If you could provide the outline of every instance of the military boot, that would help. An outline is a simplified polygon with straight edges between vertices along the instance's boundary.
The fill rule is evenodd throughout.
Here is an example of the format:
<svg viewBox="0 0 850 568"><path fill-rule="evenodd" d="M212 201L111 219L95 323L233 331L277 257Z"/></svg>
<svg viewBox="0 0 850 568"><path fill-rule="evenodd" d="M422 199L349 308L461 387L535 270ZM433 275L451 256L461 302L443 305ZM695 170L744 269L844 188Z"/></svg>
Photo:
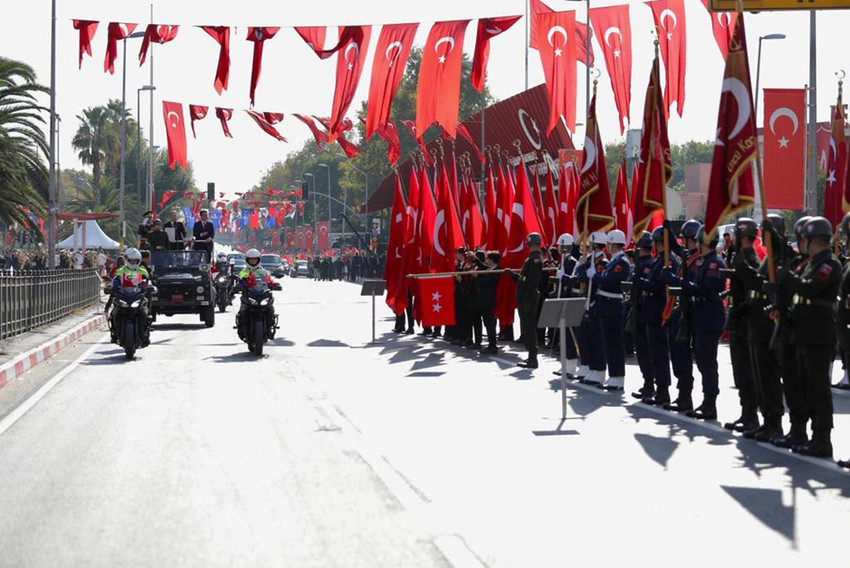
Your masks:
<svg viewBox="0 0 850 568"><path fill-rule="evenodd" d="M788 449L808 443L808 436L807 436L805 423L801 424L796 424L792 423L790 431L787 435L775 438L770 441L772 445L781 448Z"/></svg>
<svg viewBox="0 0 850 568"><path fill-rule="evenodd" d="M725 423L723 427L727 430L741 432L748 430L754 429L759 427L759 420L757 414L754 412L746 412L745 410L739 418L732 422Z"/></svg>
<svg viewBox="0 0 850 568"><path fill-rule="evenodd" d="M704 398L703 403L693 411L688 413L688 416L703 420L717 420L716 397L707 395Z"/></svg>
<svg viewBox="0 0 850 568"><path fill-rule="evenodd" d="M665 409L676 412L685 412L693 410L693 405L691 391L683 389L679 391L677 399L671 403L664 406Z"/></svg>
<svg viewBox="0 0 850 568"><path fill-rule="evenodd" d="M805 456L824 458L831 458L833 454L833 450L831 442L831 430L814 432L812 439L809 443L793 446L791 450Z"/></svg>
<svg viewBox="0 0 850 568"><path fill-rule="evenodd" d="M783 437L783 432L781 424L781 419L772 418L772 419L766 422L764 430L761 432L756 434L755 439L760 442L768 442L773 439Z"/></svg>
<svg viewBox="0 0 850 568"><path fill-rule="evenodd" d="M645 398L642 401L643 403L655 406L663 406L670 403L670 398L669 391L668 387L659 387L653 396Z"/></svg>
<svg viewBox="0 0 850 568"><path fill-rule="evenodd" d="M631 396L634 398L641 400L651 398L655 395L655 390L653 382L651 379L644 379L644 383L642 387L637 392L633 392Z"/></svg>

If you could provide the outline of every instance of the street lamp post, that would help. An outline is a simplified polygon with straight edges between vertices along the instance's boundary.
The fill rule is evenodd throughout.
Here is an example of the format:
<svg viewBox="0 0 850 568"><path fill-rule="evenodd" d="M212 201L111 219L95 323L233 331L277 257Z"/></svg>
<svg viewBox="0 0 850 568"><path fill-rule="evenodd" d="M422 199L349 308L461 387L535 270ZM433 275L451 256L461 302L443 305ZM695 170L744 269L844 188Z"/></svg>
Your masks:
<svg viewBox="0 0 850 568"><path fill-rule="evenodd" d="M369 223L369 217L368 202L369 198L368 175L367 173L360 169L352 163L349 163L353 169L365 176L364 196L365 194L365 213L366 231L369 236L369 243L371 249L372 237L372 231L371 227Z"/></svg>
<svg viewBox="0 0 850 568"><path fill-rule="evenodd" d="M311 193L311 199L313 206L313 226L314 224L313 241L312 246L314 250L317 250L317 236L318 232L317 228L316 211L316 196ZM312 179L313 185L313 191L315 191L315 174L308 172L304 174L304 178L308 176Z"/></svg>
<svg viewBox="0 0 850 568"><path fill-rule="evenodd" d="M136 190L139 195L140 200L142 199L141 186L142 188L141 179L142 164L141 153L141 138L140 115L140 93L143 91L150 91L151 93L151 97L153 97L153 92L157 88L153 85L146 85L137 89L137 162L138 160L137 169L137 175Z"/></svg>
<svg viewBox="0 0 850 568"><path fill-rule="evenodd" d="M56 186L55 181L56 135L56 22L56 0L52 0L51 5L51 56L50 79L50 98L49 105L50 119L49 154L48 205L48 267L53 270L56 266L55 258L56 238Z"/></svg>
<svg viewBox="0 0 850 568"><path fill-rule="evenodd" d="M759 106L760 71L762 48L762 42L765 40L781 40L786 38L785 34L775 33L777 34L770 34L759 37L759 41L757 61L757 67L755 91L754 111L756 116L757 121Z"/></svg>
<svg viewBox="0 0 850 568"><path fill-rule="evenodd" d="M127 59L127 39L143 37L144 32L136 32L123 39L122 92L121 122L120 161L120 205L119 222L121 229L121 235L120 250L123 250L126 238L125 197L126 129L126 81Z"/></svg>
<svg viewBox="0 0 850 568"><path fill-rule="evenodd" d="M330 199L331 191L331 173L330 166L323 163L319 163L318 166L321 167L326 168L328 172L328 229L330 232L331 226L331 197Z"/></svg>

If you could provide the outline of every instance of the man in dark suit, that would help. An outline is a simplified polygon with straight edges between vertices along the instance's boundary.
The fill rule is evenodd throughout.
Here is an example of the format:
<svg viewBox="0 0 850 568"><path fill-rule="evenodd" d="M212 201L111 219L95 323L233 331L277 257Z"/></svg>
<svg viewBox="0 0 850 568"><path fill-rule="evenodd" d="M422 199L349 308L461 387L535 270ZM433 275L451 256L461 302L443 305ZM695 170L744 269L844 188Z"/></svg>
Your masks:
<svg viewBox="0 0 850 568"><path fill-rule="evenodd" d="M172 232L168 230L173 229L173 239L170 243L170 250L183 250L185 247L185 243L186 231L183 223L178 220L178 216L176 211L172 211L170 214L170 220L164 224L164 229L167 234ZM170 240L172 235L169 235Z"/></svg>
<svg viewBox="0 0 850 568"><path fill-rule="evenodd" d="M211 221L209 221L209 212L204 208L200 213L200 220L194 224L193 231L193 250L199 250L206 251L208 260L212 258L213 246L213 242L215 234L215 230Z"/></svg>

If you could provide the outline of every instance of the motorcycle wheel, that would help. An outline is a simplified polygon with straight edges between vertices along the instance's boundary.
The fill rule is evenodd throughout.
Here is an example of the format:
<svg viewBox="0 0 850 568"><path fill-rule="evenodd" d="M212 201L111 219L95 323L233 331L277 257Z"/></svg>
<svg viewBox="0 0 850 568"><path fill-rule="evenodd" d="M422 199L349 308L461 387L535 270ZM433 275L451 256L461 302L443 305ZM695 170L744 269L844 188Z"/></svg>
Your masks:
<svg viewBox="0 0 850 568"><path fill-rule="evenodd" d="M127 360L133 360L136 350L136 328L133 322L127 322L125 325L123 338L125 354Z"/></svg>
<svg viewBox="0 0 850 568"><path fill-rule="evenodd" d="M258 319L254 321L254 333L253 337L254 349L254 353L258 356L262 356L265 339L265 332L262 319Z"/></svg>
<svg viewBox="0 0 850 568"><path fill-rule="evenodd" d="M218 297L218 303L219 311L223 313L226 309L228 302L227 295L224 293L220 293Z"/></svg>
<svg viewBox="0 0 850 568"><path fill-rule="evenodd" d="M204 323L207 328L212 328L215 324L215 306L210 305L206 307L204 311L203 318Z"/></svg>

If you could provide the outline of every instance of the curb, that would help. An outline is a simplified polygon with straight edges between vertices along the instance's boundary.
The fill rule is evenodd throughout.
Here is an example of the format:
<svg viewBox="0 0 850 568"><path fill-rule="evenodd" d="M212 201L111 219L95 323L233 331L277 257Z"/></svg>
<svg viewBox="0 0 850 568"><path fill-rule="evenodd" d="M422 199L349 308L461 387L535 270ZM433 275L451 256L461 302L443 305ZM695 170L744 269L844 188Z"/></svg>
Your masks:
<svg viewBox="0 0 850 568"><path fill-rule="evenodd" d="M53 339L14 358L0 367L0 388L4 387L9 383L43 362L56 355L59 351L106 322L106 316L102 314L93 317Z"/></svg>

